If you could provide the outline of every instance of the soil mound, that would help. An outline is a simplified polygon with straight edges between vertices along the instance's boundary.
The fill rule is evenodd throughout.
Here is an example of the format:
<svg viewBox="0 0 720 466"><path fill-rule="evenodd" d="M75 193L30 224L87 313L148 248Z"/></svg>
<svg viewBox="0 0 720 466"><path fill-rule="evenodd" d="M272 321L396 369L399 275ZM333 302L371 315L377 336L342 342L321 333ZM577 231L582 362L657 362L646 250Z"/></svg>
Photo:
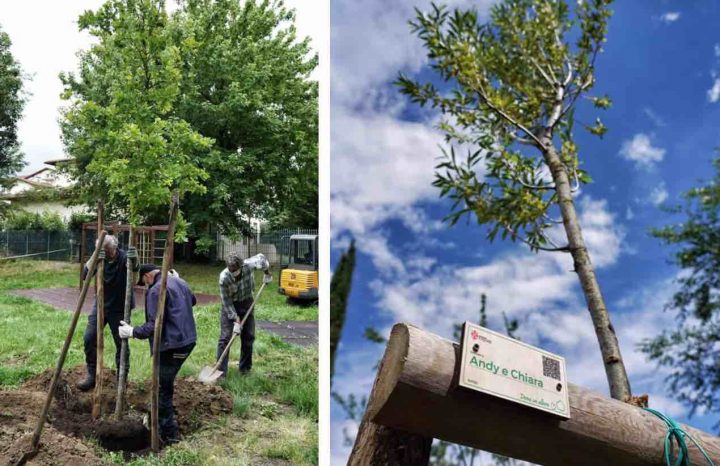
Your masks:
<svg viewBox="0 0 720 466"><path fill-rule="evenodd" d="M74 386L85 376L85 366L76 366L62 373L54 394L54 399L41 440L42 446L38 455L26 464L32 465L67 464L89 465L102 464L93 447L87 443L87 439L92 439L106 450L139 453L146 451L150 443L149 430L143 425L143 418L149 417L150 405L150 381L140 384L129 382L127 389L128 411L120 422L114 419L115 400L117 388L115 370L105 370L103 376L103 400L100 419L94 420L91 416L94 391L82 392ZM23 443L29 444L29 434L34 428L52 378L52 369L28 379L19 390L0 391L0 465L11 464L23 450ZM198 429L220 415L231 412L233 404L232 397L218 386L207 386L190 377L176 379L174 404L181 435L186 435Z"/></svg>

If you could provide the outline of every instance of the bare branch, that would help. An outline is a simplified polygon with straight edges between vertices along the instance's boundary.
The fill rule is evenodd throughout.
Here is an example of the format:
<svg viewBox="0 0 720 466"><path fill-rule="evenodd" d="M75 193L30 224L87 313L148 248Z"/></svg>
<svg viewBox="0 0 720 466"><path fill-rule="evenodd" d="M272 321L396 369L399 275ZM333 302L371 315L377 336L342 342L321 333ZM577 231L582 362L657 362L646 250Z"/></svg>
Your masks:
<svg viewBox="0 0 720 466"><path fill-rule="evenodd" d="M549 248L538 245L528 240L520 235L511 227L503 222L503 226L513 235L513 237L518 239L522 242L528 245L531 249L535 249L544 251L549 252L571 252L571 249L569 245L558 247ZM547 236L543 235L544 239L552 244L554 244Z"/></svg>
<svg viewBox="0 0 720 466"><path fill-rule="evenodd" d="M541 66L534 58L529 58L530 61L540 73L543 77L551 86L555 86L559 82L557 80L550 77Z"/></svg>
<svg viewBox="0 0 720 466"><path fill-rule="evenodd" d="M573 68L572 63L570 60L566 60L565 63L567 67L567 74L562 86L566 87L569 85L572 80L573 74Z"/></svg>
<svg viewBox="0 0 720 466"><path fill-rule="evenodd" d="M573 193L577 192L580 188L580 182L577 170L576 168L573 168L573 177L575 182L575 186L570 188L572 193Z"/></svg>
<svg viewBox="0 0 720 466"><path fill-rule="evenodd" d="M530 139L524 138L515 134L511 132L507 134L514 140L514 141L524 145L528 145L531 146L536 147L536 143Z"/></svg>

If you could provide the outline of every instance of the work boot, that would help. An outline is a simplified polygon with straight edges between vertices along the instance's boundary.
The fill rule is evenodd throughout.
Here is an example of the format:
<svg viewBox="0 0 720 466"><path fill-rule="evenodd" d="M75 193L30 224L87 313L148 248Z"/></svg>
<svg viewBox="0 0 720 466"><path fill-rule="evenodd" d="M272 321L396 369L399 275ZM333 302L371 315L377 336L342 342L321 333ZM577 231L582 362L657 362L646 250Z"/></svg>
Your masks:
<svg viewBox="0 0 720 466"><path fill-rule="evenodd" d="M76 386L79 390L84 391L88 391L94 388L95 386L95 377L88 375L84 380L76 384Z"/></svg>

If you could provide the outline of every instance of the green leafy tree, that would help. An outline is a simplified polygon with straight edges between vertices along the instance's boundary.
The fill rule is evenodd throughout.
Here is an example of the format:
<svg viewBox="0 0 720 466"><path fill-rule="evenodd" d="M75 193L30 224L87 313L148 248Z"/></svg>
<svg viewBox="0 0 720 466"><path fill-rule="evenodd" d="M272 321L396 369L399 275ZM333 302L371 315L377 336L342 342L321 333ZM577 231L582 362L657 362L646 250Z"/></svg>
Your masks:
<svg viewBox="0 0 720 466"><path fill-rule="evenodd" d="M330 286L330 318L331 316L330 329L331 379L334 373L335 354L339 343L346 316L347 306L352 283L352 276L354 271L356 250L354 241L352 241L347 251L343 253L333 274Z"/></svg>
<svg viewBox="0 0 720 466"><path fill-rule="evenodd" d="M685 204L672 210L683 215L683 221L653 230L651 234L674 249L673 260L683 272L677 280L679 287L665 308L677 313L677 324L673 329L663 332L657 337L643 341L640 346L641 350L660 366L672 369L667 379L669 391L675 397L690 407L692 416L698 409L708 412L720 412L720 367L717 362L720 358L720 284L720 185L720 158L713 162L716 174L713 180L703 186L693 188L684 194Z"/></svg>
<svg viewBox="0 0 720 466"><path fill-rule="evenodd" d="M599 109L609 108L610 99L588 95L595 82L596 59L605 41L611 0L589 0L571 3L557 0L505 0L492 7L489 22L481 23L475 10L449 9L435 6L427 13L418 11L412 26L426 48L431 67L443 82L442 90L431 83L419 83L401 74L397 82L402 92L419 104L438 108L444 117L439 126L449 147L437 169L434 185L455 204L448 220L452 225L466 214L489 226L488 239L498 236L526 242L532 250L558 251L571 254L596 332L612 397L621 400L630 400L631 390L620 350L580 227L572 192L591 180L581 166L574 134L575 110L579 102L586 100ZM567 242L564 246L555 244L549 232L557 225L563 225ZM584 126L591 133L601 137L608 130L598 118L594 124ZM466 156L456 155L456 148L467 149Z"/></svg>
<svg viewBox="0 0 720 466"><path fill-rule="evenodd" d="M109 193L108 208L117 216L128 218L141 209L147 222L164 222L170 187L184 192L183 209L189 233L198 238L198 245L208 248L217 229L230 236L249 228L248 218L276 215L302 224L316 223L317 189L317 84L308 78L318 61L311 52L308 39L298 41L294 25L294 11L286 9L281 1L231 1L187 0L170 16L161 0L110 0L97 11L83 14L79 26L100 39L100 43L81 55L80 72L62 76L71 106L63 118L63 134L68 151L78 162L71 168L79 190L90 205L100 195ZM131 191L153 202L130 206L127 193ZM165 168L159 173L155 170L159 163Z"/></svg>
<svg viewBox="0 0 720 466"><path fill-rule="evenodd" d="M318 144L318 86L309 76L317 65L317 56L311 50L308 37L299 41L294 25L295 13L279 1L186 0L177 18L174 31L184 65L181 96L177 113L201 134L214 140L211 152L200 160L200 167L209 174L206 192L193 195L188 199L189 219L199 237L206 233L210 225L217 225L223 233L233 234L244 228L248 217L265 217L277 224L313 227L317 226Z"/></svg>
<svg viewBox="0 0 720 466"><path fill-rule="evenodd" d="M17 125L21 117L25 102L25 98L22 92L23 86L21 67L10 51L11 43L10 36L0 28L0 189L11 186L15 175L24 165L23 159L17 135ZM0 202L0 215L5 205Z"/></svg>
<svg viewBox="0 0 720 466"><path fill-rule="evenodd" d="M154 212L166 210L173 192L177 191L181 194L204 192L207 173L199 167L198 161L209 149L213 140L202 136L185 121L176 116L175 107L179 98L182 63L179 50L174 44L168 26L169 19L162 0L114 0L106 2L97 12L89 11L80 16L79 26L98 39L98 43L82 54L80 80L71 75L63 77L66 88L65 97L72 100L72 104L64 116L63 132L68 151L77 160L78 178L84 182L88 194L100 196L122 213L135 226Z"/></svg>

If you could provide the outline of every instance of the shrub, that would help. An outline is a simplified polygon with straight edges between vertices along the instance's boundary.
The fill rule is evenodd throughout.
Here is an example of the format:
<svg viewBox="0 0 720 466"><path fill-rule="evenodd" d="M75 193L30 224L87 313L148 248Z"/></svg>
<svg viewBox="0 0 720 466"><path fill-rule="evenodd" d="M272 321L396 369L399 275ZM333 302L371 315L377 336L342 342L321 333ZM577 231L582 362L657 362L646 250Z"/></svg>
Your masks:
<svg viewBox="0 0 720 466"><path fill-rule="evenodd" d="M76 212L73 212L69 218L67 228L71 231L81 231L83 223L96 222L97 218L96 214Z"/></svg>
<svg viewBox="0 0 720 466"><path fill-rule="evenodd" d="M57 231L63 231L67 228L64 220L59 214L50 212L35 213L19 210L11 213L5 220L3 225L3 229L8 230L34 230Z"/></svg>

